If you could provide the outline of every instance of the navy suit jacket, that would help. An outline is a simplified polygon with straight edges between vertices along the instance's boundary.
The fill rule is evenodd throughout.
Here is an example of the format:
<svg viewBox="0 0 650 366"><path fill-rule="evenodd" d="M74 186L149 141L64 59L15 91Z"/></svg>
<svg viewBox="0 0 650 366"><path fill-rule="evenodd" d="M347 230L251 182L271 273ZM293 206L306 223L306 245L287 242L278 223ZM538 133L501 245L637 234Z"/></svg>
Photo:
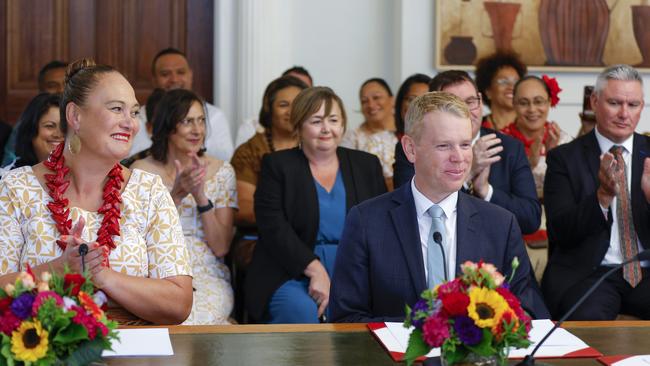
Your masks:
<svg viewBox="0 0 650 366"><path fill-rule="evenodd" d="M405 304L412 306L426 287L425 273L414 200L410 183L393 191L367 201L352 208L348 214L344 231L339 245L330 296L330 309L332 321L339 322L402 321L405 316ZM460 273L460 265L468 260L477 262L481 259L494 265L507 277L512 273L511 262L515 256L519 258L520 265L511 283L511 290L520 300L525 309L535 317L549 317L534 277L517 222L511 213L500 207L460 192L457 205L457 236L456 274Z"/></svg>
<svg viewBox="0 0 650 366"><path fill-rule="evenodd" d="M487 128L481 128L480 132L481 136L492 133L496 133L504 149L499 155L501 160L491 165L488 180L493 188L493 194L490 202L502 207L514 214L523 233L528 234L538 231L541 221L541 206L537 196L534 180L530 166L521 142L511 137ZM393 180L396 188L410 181L414 174L413 164L408 161L404 153L401 142L396 144L394 174Z"/></svg>
<svg viewBox="0 0 650 366"><path fill-rule="evenodd" d="M545 178L544 191L549 242L549 262L546 268L542 283L542 288L551 312L557 317L562 298L570 288L593 273L600 265L609 247L610 240L611 216L609 220L605 218L599 204L596 194L599 184L598 175L601 151L593 131L569 143L560 146L550 151L547 156L547 170ZM650 249L650 207L641 189L641 179L644 159L650 151L650 138L639 134L634 134L632 157L632 172L630 185L632 211L635 228L643 248Z"/></svg>

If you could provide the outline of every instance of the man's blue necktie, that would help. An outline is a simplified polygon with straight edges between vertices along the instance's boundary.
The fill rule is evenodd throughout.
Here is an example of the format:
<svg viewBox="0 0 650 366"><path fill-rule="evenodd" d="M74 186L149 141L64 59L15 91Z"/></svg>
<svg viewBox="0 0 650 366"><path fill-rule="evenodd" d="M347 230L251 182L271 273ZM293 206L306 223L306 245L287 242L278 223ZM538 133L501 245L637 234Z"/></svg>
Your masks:
<svg viewBox="0 0 650 366"><path fill-rule="evenodd" d="M427 282L428 288L432 288L446 280L445 275L446 271L445 269L446 263L445 259L444 246L446 238L446 232L443 220L444 213L441 207L435 204L428 209L428 212L432 219L431 229L428 236L427 247L427 272L428 270ZM439 239L440 243L437 243L435 239Z"/></svg>

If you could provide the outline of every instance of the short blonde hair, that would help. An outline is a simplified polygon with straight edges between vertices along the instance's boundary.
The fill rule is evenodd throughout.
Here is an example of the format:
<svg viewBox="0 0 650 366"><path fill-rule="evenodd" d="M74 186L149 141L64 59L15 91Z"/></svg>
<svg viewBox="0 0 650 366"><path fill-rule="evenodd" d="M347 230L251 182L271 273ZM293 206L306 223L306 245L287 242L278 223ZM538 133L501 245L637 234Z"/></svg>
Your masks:
<svg viewBox="0 0 650 366"><path fill-rule="evenodd" d="M347 120L345 109L341 99L328 87L312 87L303 90L297 95L293 102L290 117L290 122L293 128L294 135L298 135L301 128L308 118L317 112L324 103L325 106L325 116L329 115L332 109L334 103L338 104L341 114L342 124L345 132Z"/></svg>
<svg viewBox="0 0 650 366"><path fill-rule="evenodd" d="M423 119L426 113L439 111L449 113L460 118L470 119L470 113L469 109L464 101L455 95L447 92L439 91L432 91L424 94L414 99L411 103L405 117L405 133L411 137L416 141L419 141L423 124Z"/></svg>

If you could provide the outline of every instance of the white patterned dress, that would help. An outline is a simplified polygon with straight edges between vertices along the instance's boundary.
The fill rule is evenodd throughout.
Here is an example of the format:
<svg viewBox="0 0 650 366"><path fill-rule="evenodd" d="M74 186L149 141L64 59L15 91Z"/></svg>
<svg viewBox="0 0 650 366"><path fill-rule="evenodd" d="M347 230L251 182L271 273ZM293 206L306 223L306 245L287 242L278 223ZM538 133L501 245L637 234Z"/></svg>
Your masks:
<svg viewBox="0 0 650 366"><path fill-rule="evenodd" d="M234 299L229 270L221 258L216 257L206 242L201 219L196 208L196 203L192 195L188 195L181 200L178 210L183 230L190 255L193 273L194 300L191 314L183 324L229 324L228 318L233 308ZM233 168L229 163L225 162L214 175L205 182L205 191L207 198L211 200L216 208L230 207L237 208L237 197L235 173Z"/></svg>
<svg viewBox="0 0 650 366"><path fill-rule="evenodd" d="M113 236L116 247L109 256L110 265L113 270L136 277L162 278L180 275L191 275L189 258L178 216L172 200L160 177L134 168L122 194L122 204L120 224L121 236ZM56 259L62 252L55 242L60 236L47 205L51 200L49 193L45 191L29 166L25 166L8 172L0 182L0 275L25 270L25 263L35 266ZM95 242L103 215L74 207L70 207L70 218L74 224L83 216L86 222L81 236L84 241Z"/></svg>
<svg viewBox="0 0 650 366"><path fill-rule="evenodd" d="M398 140L394 132L384 130L373 133L369 133L364 129L360 127L346 133L343 138L340 145L344 147L364 151L375 155L379 158L382 168L384 178L393 178L393 166L395 159L394 152Z"/></svg>

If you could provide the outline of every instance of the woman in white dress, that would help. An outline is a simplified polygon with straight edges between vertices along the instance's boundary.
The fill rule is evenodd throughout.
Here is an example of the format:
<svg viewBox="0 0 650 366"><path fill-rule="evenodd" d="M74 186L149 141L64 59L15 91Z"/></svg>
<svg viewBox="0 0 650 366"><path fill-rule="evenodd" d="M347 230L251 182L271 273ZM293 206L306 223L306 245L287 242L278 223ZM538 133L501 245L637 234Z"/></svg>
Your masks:
<svg viewBox="0 0 650 366"><path fill-rule="evenodd" d="M341 142L341 146L364 151L374 154L379 158L388 189L392 191L393 181L392 183L395 146L398 141L396 134L396 126L394 112L394 100L392 92L386 81L380 78L373 78L365 81L362 85L360 91L360 98L362 113L365 120L358 128L347 132Z"/></svg>
<svg viewBox="0 0 650 366"><path fill-rule="evenodd" d="M144 159L135 161L132 166L161 176L164 184L169 190L179 213L192 265L194 296L192 312L184 324L226 324L233 307L233 292L230 282L230 273L222 258L229 252L233 231L234 212L237 207L236 183L234 170L230 164L204 154L204 141L206 134L206 121L201 99L190 91L178 89L167 92L159 102L154 113L152 143L149 156Z"/></svg>

